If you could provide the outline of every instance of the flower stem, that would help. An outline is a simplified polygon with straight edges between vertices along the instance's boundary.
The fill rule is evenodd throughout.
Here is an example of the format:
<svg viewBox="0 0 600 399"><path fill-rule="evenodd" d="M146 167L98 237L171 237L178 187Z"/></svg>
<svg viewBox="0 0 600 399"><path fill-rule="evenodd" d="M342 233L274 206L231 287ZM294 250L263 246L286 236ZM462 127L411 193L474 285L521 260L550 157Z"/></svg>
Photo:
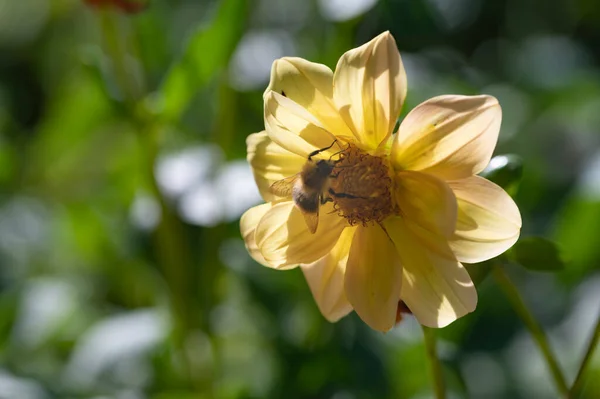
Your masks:
<svg viewBox="0 0 600 399"><path fill-rule="evenodd" d="M436 399L446 399L445 385L444 383L442 366L437 355L437 342L434 329L423 326L424 342L427 356L433 379L434 391Z"/></svg>
<svg viewBox="0 0 600 399"><path fill-rule="evenodd" d="M212 373L200 372L191 357L187 348L190 331L202 330L204 326L199 325L200 311L193 307L194 278L191 276L194 265L190 243L186 238L185 226L168 204L166 199L160 190L154 172L154 168L158 155L158 149L161 124L153 117L140 112L135 112L144 93L134 83L134 78L127 66L127 36L121 31L118 21L118 15L110 10L102 10L100 18L106 53L111 61L114 78L122 100L130 114L128 116L135 127L135 131L142 151L143 163L142 167L151 193L159 203L161 212L161 220L153 233L154 248L158 265L162 268L168 288L173 324L172 337L183 366L183 370L191 386L209 397L213 397Z"/></svg>
<svg viewBox="0 0 600 399"><path fill-rule="evenodd" d="M574 382L569 393L569 398L574 399L581 397L582 391L586 377L586 372L598 343L600 339L600 316L599 314L593 334L591 338L586 352Z"/></svg>
<svg viewBox="0 0 600 399"><path fill-rule="evenodd" d="M516 287L505 272L501 265L495 264L492 270L495 279L511 303L519 317L520 317L531 334L540 350L549 368L555 383L557 389L563 398L568 395L568 389L565 378L555 357L551 350L549 343L545 334L541 327L527 307Z"/></svg>
<svg viewBox="0 0 600 399"><path fill-rule="evenodd" d="M139 96L134 84L134 78L127 68L127 54L125 48L125 41L120 32L117 19L117 15L110 9L102 9L100 15L100 20L104 41L104 45L105 51L112 63L111 67L117 86L121 92L122 100L129 108L133 108Z"/></svg>

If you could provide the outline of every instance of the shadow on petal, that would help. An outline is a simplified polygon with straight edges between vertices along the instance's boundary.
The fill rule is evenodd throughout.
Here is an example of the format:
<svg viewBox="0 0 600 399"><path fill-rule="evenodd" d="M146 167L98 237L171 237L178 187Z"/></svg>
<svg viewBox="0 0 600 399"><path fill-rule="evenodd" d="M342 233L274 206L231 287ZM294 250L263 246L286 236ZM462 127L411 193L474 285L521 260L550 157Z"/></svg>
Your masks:
<svg viewBox="0 0 600 399"><path fill-rule="evenodd" d="M420 229L418 234L413 230L410 222L397 217L387 219L384 223L386 230L396 246L403 268L403 277L401 298L407 305L421 324L430 327L444 327L475 309L477 302L477 293L473 283L466 269L454 258L446 240L424 229ZM433 251L430 246L435 244L438 248Z"/></svg>

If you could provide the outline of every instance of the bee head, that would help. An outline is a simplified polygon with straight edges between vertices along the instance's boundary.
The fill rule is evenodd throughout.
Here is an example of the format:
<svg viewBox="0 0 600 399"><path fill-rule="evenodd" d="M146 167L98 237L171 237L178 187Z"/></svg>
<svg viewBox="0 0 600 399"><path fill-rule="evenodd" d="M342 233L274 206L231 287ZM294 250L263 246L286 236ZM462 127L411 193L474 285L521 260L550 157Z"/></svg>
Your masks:
<svg viewBox="0 0 600 399"><path fill-rule="evenodd" d="M335 165L331 162L327 160L319 160L316 162L316 166L319 172L321 172L325 175L329 175L333 169Z"/></svg>

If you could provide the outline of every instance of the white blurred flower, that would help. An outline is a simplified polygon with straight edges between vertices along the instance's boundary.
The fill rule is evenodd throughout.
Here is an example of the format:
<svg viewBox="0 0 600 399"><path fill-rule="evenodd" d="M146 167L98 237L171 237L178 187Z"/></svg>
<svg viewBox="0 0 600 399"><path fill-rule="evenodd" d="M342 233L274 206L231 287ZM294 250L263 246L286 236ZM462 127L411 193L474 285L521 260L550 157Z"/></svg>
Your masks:
<svg viewBox="0 0 600 399"><path fill-rule="evenodd" d="M133 311L109 317L99 321L93 326L80 338L64 371L63 379L66 385L83 390L96 387L106 373L119 383L131 386L143 384L148 376L147 363L144 358L166 338L169 330L169 322L155 309Z"/></svg>
<svg viewBox="0 0 600 399"><path fill-rule="evenodd" d="M50 397L37 382L32 379L17 377L4 370L0 369L0 399L45 399Z"/></svg>
<svg viewBox="0 0 600 399"><path fill-rule="evenodd" d="M202 145L188 148L176 153L161 157L158 161L155 168L156 179L162 191L169 197L178 197L188 190L199 180L206 179L216 165L220 163L223 157L221 149L215 145Z"/></svg>
<svg viewBox="0 0 600 399"><path fill-rule="evenodd" d="M269 80L271 65L275 59L279 58L286 55L293 55L295 51L294 41L290 34L282 30L266 30L264 31L252 31L247 33L240 42L232 57L230 68L230 81L232 86L238 90L255 90L264 87Z"/></svg>
<svg viewBox="0 0 600 399"><path fill-rule="evenodd" d="M223 155L221 149L214 145L192 147L177 153L162 157L156 168L156 175L160 189L172 200L176 202L176 207L182 219L191 224L203 226L214 226L222 222L228 222L238 219L246 209L261 202L261 198L254 181L250 166L244 161L240 160L222 163ZM132 219L143 228L140 223L148 224L155 219L156 205L146 198L135 202L132 211ZM149 211L151 220L147 219Z"/></svg>
<svg viewBox="0 0 600 399"><path fill-rule="evenodd" d="M319 0L318 4L321 12L324 17L332 21L345 21L356 17L370 10L377 2L377 0Z"/></svg>

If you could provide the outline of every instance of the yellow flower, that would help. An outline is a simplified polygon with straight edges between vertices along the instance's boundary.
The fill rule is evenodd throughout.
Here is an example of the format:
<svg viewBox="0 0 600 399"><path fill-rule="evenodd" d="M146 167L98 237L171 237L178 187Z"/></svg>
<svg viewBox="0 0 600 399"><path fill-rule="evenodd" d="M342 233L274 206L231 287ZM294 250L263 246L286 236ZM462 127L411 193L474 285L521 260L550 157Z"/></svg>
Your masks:
<svg viewBox="0 0 600 399"><path fill-rule="evenodd" d="M497 256L512 246L518 238L521 225L520 213L514 202L500 187L476 175L488 164L498 137L501 120L501 108L494 97L448 95L432 98L413 109L402 122L397 133L392 132L406 95L406 75L394 38L386 31L363 46L349 51L340 58L334 74L328 67L298 58L283 58L274 62L269 86L264 95L265 131L250 135L247 140L248 155L259 190L267 203L248 210L241 218L241 232L251 256L259 263L277 269L289 269L300 265L322 314L330 321L336 321L353 310L373 329L386 331L394 327L399 300L403 301L421 324L432 327L443 327L475 309L477 301L476 289L461 262L475 263ZM311 234L300 210L291 196L277 197L269 190L272 183L299 174L310 154L333 143L332 147L315 155L313 159L332 161L333 169L322 197L330 201L320 206L318 228Z"/></svg>

